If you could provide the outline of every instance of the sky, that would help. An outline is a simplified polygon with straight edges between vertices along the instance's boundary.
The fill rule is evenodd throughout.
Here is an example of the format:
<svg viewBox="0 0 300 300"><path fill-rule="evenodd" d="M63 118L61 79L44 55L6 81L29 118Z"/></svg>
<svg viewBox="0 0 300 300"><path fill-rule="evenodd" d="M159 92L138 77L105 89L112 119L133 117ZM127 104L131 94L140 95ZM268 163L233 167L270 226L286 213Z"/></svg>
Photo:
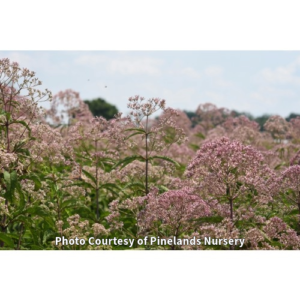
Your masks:
<svg viewBox="0 0 300 300"><path fill-rule="evenodd" d="M209 102L217 106L239 111L248 112L255 116L266 114L276 114L286 117L292 112L300 114L300 51L0 51L0 58L8 58L19 63L21 67L25 67L36 72L36 76L42 81L41 90L48 88L54 94L67 89L72 89L78 92L83 100L90 100L100 97L114 105L123 113L128 113L127 101L130 96L139 95L147 98L158 97L166 100L167 106L176 109L195 111L198 105Z"/></svg>

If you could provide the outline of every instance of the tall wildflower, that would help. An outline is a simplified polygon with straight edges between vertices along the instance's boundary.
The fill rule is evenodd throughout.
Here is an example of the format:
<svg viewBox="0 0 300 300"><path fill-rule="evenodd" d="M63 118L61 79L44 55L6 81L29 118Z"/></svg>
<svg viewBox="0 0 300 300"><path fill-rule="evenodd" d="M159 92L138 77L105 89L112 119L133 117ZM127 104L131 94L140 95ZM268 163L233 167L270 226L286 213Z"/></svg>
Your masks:
<svg viewBox="0 0 300 300"><path fill-rule="evenodd" d="M31 130L31 126L41 120L41 114L42 110L38 102L50 100L52 96L50 91L41 92L36 87L43 83L35 77L35 73L25 68L20 68L17 62L12 62L8 59L0 59L0 131L1 137L0 146L1 156L0 160L1 168L0 174L1 194L5 200L4 204L2 203L2 209L6 213L0 217L0 231L6 236L5 241L13 247L14 243L7 234L8 226L12 232L18 227L19 240L16 248L19 249L24 231L24 225L25 221L15 221L15 214L18 210L22 211L26 206L25 197L20 182L20 177L27 173L30 163L30 150L28 147L29 142L32 141ZM3 241L0 241L0 246L4 246ZM18 223L17 227L13 226L14 222Z"/></svg>
<svg viewBox="0 0 300 300"><path fill-rule="evenodd" d="M172 159L162 155L163 151L170 147L173 143L181 143L185 138L184 130L177 126L174 119L179 113L174 110L166 107L165 99L153 98L146 101L144 97L137 96L129 98L128 108L131 109L129 117L132 122L132 127L126 129L127 135L126 139L128 144L131 149L136 151L135 155L126 158L119 163L122 167L136 160L141 161L145 163L145 194L148 194L149 190L149 164L159 160L171 163L175 163ZM150 119L155 113L161 111L164 113L156 120Z"/></svg>
<svg viewBox="0 0 300 300"><path fill-rule="evenodd" d="M290 120L291 128L291 134L292 142L299 145L300 143L300 118L299 116Z"/></svg>
<svg viewBox="0 0 300 300"><path fill-rule="evenodd" d="M288 201L295 205L298 210L298 230L300 233L300 165L292 165L282 172L281 194L281 196L285 197Z"/></svg>
<svg viewBox="0 0 300 300"><path fill-rule="evenodd" d="M277 115L273 116L271 116L266 122L264 125L264 129L271 134L274 140L275 141L280 143L288 137L290 133L291 129L291 124L288 122L283 118Z"/></svg>
<svg viewBox="0 0 300 300"><path fill-rule="evenodd" d="M247 202L253 206L258 203L266 203L272 200L272 191L278 181L275 180L275 175L264 163L264 158L262 154L254 148L250 146L245 146L237 141L232 141L224 137L204 144L197 153L188 166L186 174L194 183L198 188L203 197L207 197L212 200L216 199L220 202L228 203L230 208L230 218L234 221L234 202Z"/></svg>
<svg viewBox="0 0 300 300"><path fill-rule="evenodd" d="M247 117L242 115L243 116L235 117L236 118L231 117L227 118L225 122L221 126L225 128L227 136L234 140L238 140L244 144L252 145L254 146L258 146L261 142L262 141L260 132L259 131L260 127L258 123L254 121L249 120Z"/></svg>
<svg viewBox="0 0 300 300"><path fill-rule="evenodd" d="M196 196L191 188L184 188L179 190L171 190L159 195L158 196L157 191L154 190L147 196L145 209L141 211L139 218L139 225L140 231L144 234L151 234L164 237L174 237L179 238L184 233L189 233L197 228L197 222L199 218L207 216L210 214L210 209L207 203L197 195Z"/></svg>
<svg viewBox="0 0 300 300"><path fill-rule="evenodd" d="M54 125L71 125L77 121L86 122L94 117L93 116L89 109L87 104L81 99L79 93L70 89L64 90L66 91L61 91L53 96L53 100L50 108L47 112L47 121Z"/></svg>
<svg viewBox="0 0 300 300"><path fill-rule="evenodd" d="M96 117L87 122L78 122L69 129L68 137L67 139L73 147L75 151L73 165L75 166L73 175L83 182L85 186L95 192L96 215L98 221L100 216L100 190L105 189L107 194L113 191L116 186L112 184L115 179L109 175L120 154L120 148L122 137L121 130L122 132L121 120L112 119L108 121L102 117Z"/></svg>
<svg viewBox="0 0 300 300"><path fill-rule="evenodd" d="M196 111L196 121L204 128L205 134L211 129L218 125L222 124L225 120L230 114L230 111L224 108L216 108L218 107L211 103L205 103L199 105Z"/></svg>

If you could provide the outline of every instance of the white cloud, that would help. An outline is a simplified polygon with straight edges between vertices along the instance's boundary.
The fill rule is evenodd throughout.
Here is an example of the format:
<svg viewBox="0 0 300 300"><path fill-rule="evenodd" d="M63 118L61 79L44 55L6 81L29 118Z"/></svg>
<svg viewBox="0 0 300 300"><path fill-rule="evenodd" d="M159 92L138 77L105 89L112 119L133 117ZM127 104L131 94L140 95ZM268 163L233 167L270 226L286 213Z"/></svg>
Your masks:
<svg viewBox="0 0 300 300"><path fill-rule="evenodd" d="M38 51L34 52L27 52L25 51L21 52L17 52L13 51L7 55L3 55L0 51L0 56L9 58L11 62L17 62L21 68L26 68L37 73L43 72L53 74L66 74L72 67L66 63L62 61L54 63L50 60L51 53L47 52L42 52ZM43 82L43 78L38 78L41 79Z"/></svg>
<svg viewBox="0 0 300 300"><path fill-rule="evenodd" d="M280 65L274 68L265 68L258 72L253 78L256 86L249 95L249 100L251 103L251 110L259 115L259 111L263 111L270 114L279 114L286 117L291 111L295 111L296 104L298 103L300 88L300 76L298 75L300 70L300 56L290 63L285 65Z"/></svg>
<svg viewBox="0 0 300 300"><path fill-rule="evenodd" d="M116 58L112 58L109 56L103 55L99 55L83 55L79 57L75 60L75 63L80 65L91 66L98 68L100 66L105 66L106 70L111 73L118 73L124 75L138 75L142 74L154 76L160 74L160 67L164 61L148 57L136 57Z"/></svg>
<svg viewBox="0 0 300 300"><path fill-rule="evenodd" d="M264 103L270 105L279 104L281 101L281 99L288 99L292 98L296 95L294 91L289 89L282 89L274 87L268 86L262 86L259 90L250 94L250 97L254 99L258 100L262 103Z"/></svg>
<svg viewBox="0 0 300 300"><path fill-rule="evenodd" d="M223 88L232 87L233 85L230 81L226 80L223 75L224 71L223 68L216 66L212 66L207 68L204 70L204 73L215 86Z"/></svg>
<svg viewBox="0 0 300 300"><path fill-rule="evenodd" d="M277 103L277 99L275 99L271 97L270 96L270 95L263 93L258 92L254 92L250 94L250 97L254 99L259 101L262 104L266 104L271 105L269 104L274 104L275 100L276 100Z"/></svg>
<svg viewBox="0 0 300 300"><path fill-rule="evenodd" d="M161 61L156 59L148 58L131 58L126 60L122 59L115 59L111 61L108 65L108 70L113 73L120 73L124 75L142 74L151 75L158 75L160 72L159 66L161 65Z"/></svg>
<svg viewBox="0 0 300 300"><path fill-rule="evenodd" d="M182 74L193 79L200 79L201 77L200 73L196 71L196 70L191 67L186 67L188 68L184 68L182 71Z"/></svg>
<svg viewBox="0 0 300 300"><path fill-rule="evenodd" d="M198 101L195 88L183 88L179 89L173 89L175 90L167 89L163 89L162 92L162 98L166 100L167 107L171 107L175 109L179 108L182 110L195 110L198 104Z"/></svg>
<svg viewBox="0 0 300 300"><path fill-rule="evenodd" d="M206 93L205 91L205 95L207 98L207 102L212 102L213 104L220 105L225 102L224 100L224 96L222 94L215 92L211 91L207 91Z"/></svg>
<svg viewBox="0 0 300 300"><path fill-rule="evenodd" d="M285 66L278 67L274 69L266 68L261 71L259 75L264 80L269 83L274 83L285 84L300 85L300 77L295 74L299 69L300 71L300 57L299 57L293 62Z"/></svg>
<svg viewBox="0 0 300 300"><path fill-rule="evenodd" d="M95 55L81 55L74 60L75 64L89 66L96 66L100 64L102 64L106 62L108 58L106 56L99 54Z"/></svg>
<svg viewBox="0 0 300 300"><path fill-rule="evenodd" d="M207 68L204 70L205 75L212 77L221 76L223 73L223 69L220 67L216 66L212 66Z"/></svg>

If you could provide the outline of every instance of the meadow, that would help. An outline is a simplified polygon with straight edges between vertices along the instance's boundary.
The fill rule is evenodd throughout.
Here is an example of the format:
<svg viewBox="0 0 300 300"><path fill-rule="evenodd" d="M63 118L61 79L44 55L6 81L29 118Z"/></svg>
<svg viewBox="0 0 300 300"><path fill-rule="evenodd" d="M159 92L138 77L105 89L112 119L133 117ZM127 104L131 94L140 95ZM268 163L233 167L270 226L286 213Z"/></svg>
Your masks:
<svg viewBox="0 0 300 300"><path fill-rule="evenodd" d="M146 99L138 95L128 98L129 115L118 113L110 120L94 116L78 92L68 89L53 95L50 90L40 91L41 81L35 77L35 73L7 59L0 59L0 68L0 250L108 250L112 249L181 250L295 250L300 248L300 116L287 120L278 115L270 116L263 126L243 115L238 116L232 111L207 103L201 104L190 119L185 112L169 108L165 99L156 98ZM157 242L139 245L136 240L165 239L187 240L198 239L244 239L242 247L228 244L162 244ZM104 239L135 240L131 247L121 242L117 245L80 243L64 245L55 241L57 237L61 239L98 240ZM40 104L44 101L50 101L50 109L46 109Z"/></svg>

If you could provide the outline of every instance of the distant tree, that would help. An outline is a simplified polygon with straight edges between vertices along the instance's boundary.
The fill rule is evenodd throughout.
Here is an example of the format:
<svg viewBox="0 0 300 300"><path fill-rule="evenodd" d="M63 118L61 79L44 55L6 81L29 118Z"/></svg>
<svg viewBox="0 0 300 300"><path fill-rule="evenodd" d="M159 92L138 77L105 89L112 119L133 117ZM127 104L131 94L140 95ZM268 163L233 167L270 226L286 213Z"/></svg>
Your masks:
<svg viewBox="0 0 300 300"><path fill-rule="evenodd" d="M98 98L96 99L90 100L86 100L84 101L88 106L90 110L94 116L101 116L107 119L107 120L111 119L118 113L118 109L113 105L107 102L103 99L102 98Z"/></svg>
<svg viewBox="0 0 300 300"><path fill-rule="evenodd" d="M263 131L264 131L264 125L266 122L271 116L272 115L266 114L263 115L255 118L254 119L260 126L260 130Z"/></svg>
<svg viewBox="0 0 300 300"><path fill-rule="evenodd" d="M195 120L197 116L196 112L190 111L188 111L184 110L184 112L191 121L192 123L192 127L195 127L196 123L197 124L196 120Z"/></svg>
<svg viewBox="0 0 300 300"><path fill-rule="evenodd" d="M196 113L192 111L188 111L184 110L185 114L190 118L188 119L191 119L196 116Z"/></svg>
<svg viewBox="0 0 300 300"><path fill-rule="evenodd" d="M272 115L268 114L264 114L260 116L256 117L255 117L251 114L247 112L241 112L234 110L230 110L232 111L226 111L222 113L224 119L223 121L227 119L229 117L238 117L243 115L247 117L248 119L252 121L256 121L260 126L260 131L265 131L264 126L266 122ZM185 113L189 118L192 122L192 127L196 127L194 126L200 121L204 121L197 114L197 112L191 111L184 111ZM284 119L289 122L290 120L300 116L300 114L294 113L290 113L290 115ZM206 115L209 111L211 113L212 111L217 112L216 107L212 107L214 106L212 105L205 111ZM221 110L223 109L218 109ZM217 125L216 123L215 126Z"/></svg>
<svg viewBox="0 0 300 300"><path fill-rule="evenodd" d="M245 116L250 120L254 120L254 117L252 116L253 115L247 112L239 112L235 110L233 110L232 109L231 114L233 117L238 117L243 115Z"/></svg>
<svg viewBox="0 0 300 300"><path fill-rule="evenodd" d="M291 114L286 118L286 121L290 121L290 120L295 118L299 116L300 116L300 114L293 113L289 113Z"/></svg>

